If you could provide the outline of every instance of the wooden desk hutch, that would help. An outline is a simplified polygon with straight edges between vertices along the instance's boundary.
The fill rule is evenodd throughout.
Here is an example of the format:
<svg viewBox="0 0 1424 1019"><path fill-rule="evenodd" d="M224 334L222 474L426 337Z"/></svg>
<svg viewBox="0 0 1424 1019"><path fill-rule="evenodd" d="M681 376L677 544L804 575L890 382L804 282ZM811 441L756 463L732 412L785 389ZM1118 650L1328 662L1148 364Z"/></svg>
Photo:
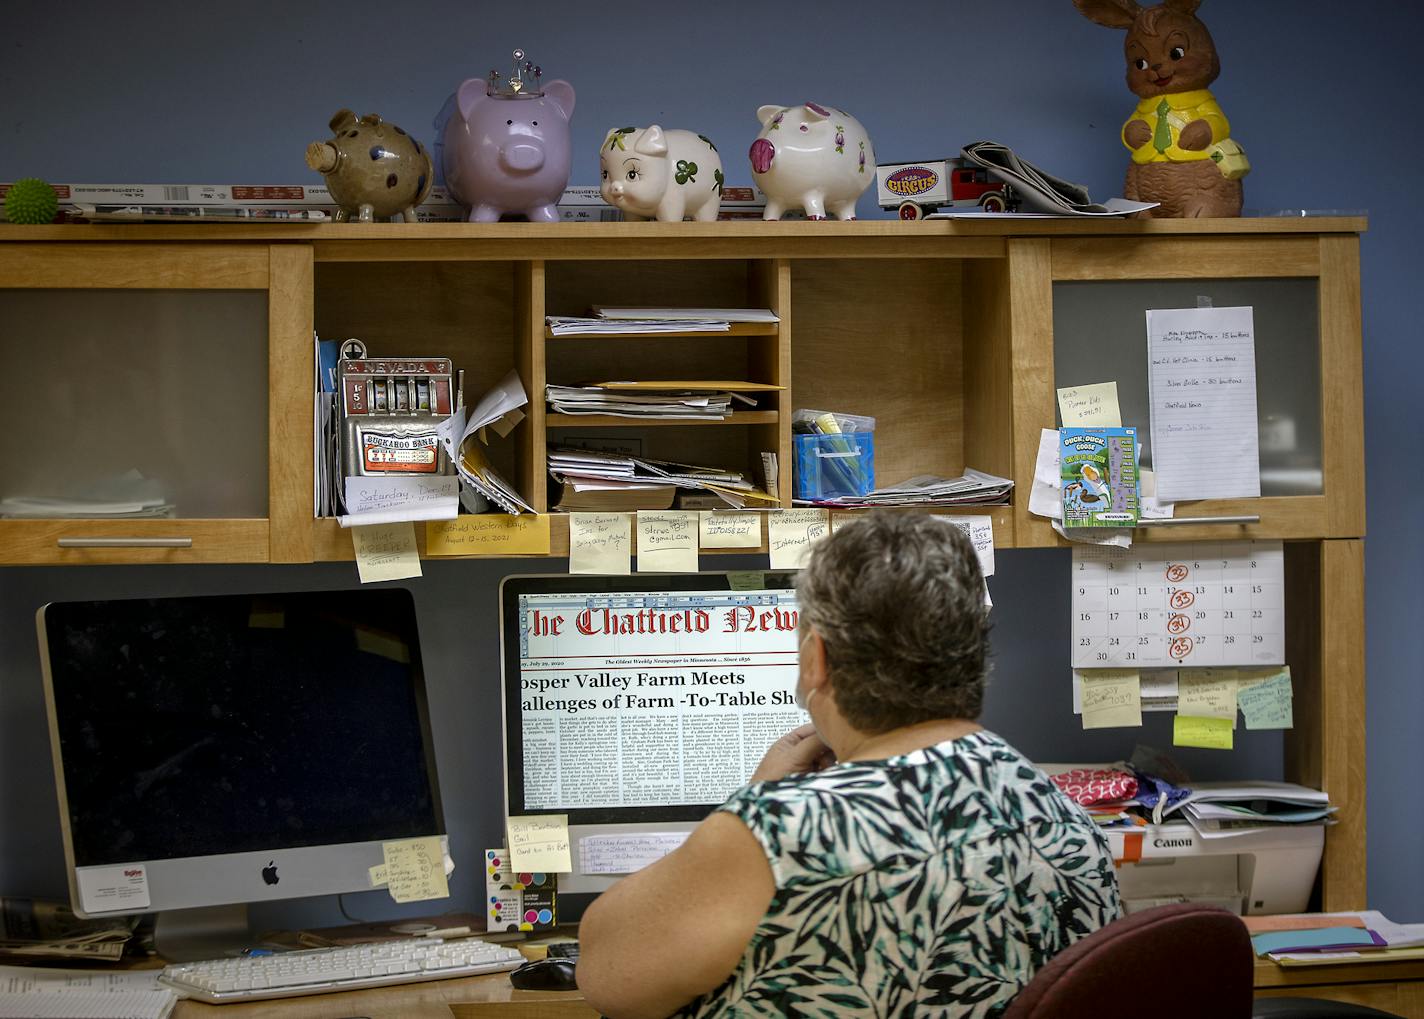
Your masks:
<svg viewBox="0 0 1424 1019"><path fill-rule="evenodd" d="M0 354L15 368L12 426L34 469L13 473L0 497L63 467L80 479L147 462L181 463L177 520L0 520L0 564L308 562L351 558L351 540L330 520L313 520L312 337L360 336L379 355L448 355L467 370L466 393L476 397L514 367L534 398L496 460L539 510L546 510L546 438L633 428L649 454L754 467L761 450L778 450L783 498L790 493L792 406L873 408L880 479L977 468L1016 479L1013 505L989 509L998 548L1058 546L1061 539L1026 507L1040 429L1055 426L1055 387L1118 378L1125 413L1146 425L1144 308L1197 305L1196 295L1256 308L1263 497L1177 505L1178 517L1259 514L1259 524L1139 529L1136 541L1285 539L1288 657L1295 685L1295 728L1285 735L1285 777L1329 791L1340 821L1327 832L1318 908L1335 911L1365 906L1364 490L1358 218L1126 222L1034 220L637 224L0 226ZM743 378L787 386L759 408L707 423L563 417L539 400L545 384L596 378ZM735 325L729 335L551 337L545 314L582 314L592 305L770 306L780 323ZM567 554L567 526L554 515L552 555Z"/></svg>

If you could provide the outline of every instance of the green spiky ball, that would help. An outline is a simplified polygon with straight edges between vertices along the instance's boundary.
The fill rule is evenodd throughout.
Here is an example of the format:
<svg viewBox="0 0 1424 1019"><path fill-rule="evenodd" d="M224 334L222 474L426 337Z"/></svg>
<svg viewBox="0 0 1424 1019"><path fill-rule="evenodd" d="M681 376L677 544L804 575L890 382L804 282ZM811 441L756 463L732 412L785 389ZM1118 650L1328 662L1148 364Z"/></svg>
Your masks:
<svg viewBox="0 0 1424 1019"><path fill-rule="evenodd" d="M58 211L58 198L54 189L40 178L26 178L13 183L5 198L4 206L7 219L11 224L40 225L52 223Z"/></svg>

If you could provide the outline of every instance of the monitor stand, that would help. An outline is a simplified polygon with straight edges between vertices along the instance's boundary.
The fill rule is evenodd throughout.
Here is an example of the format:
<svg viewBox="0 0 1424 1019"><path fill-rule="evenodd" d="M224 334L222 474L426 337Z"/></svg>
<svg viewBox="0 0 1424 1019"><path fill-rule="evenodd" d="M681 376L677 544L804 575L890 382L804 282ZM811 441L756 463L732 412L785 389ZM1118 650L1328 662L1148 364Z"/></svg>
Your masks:
<svg viewBox="0 0 1424 1019"><path fill-rule="evenodd" d="M169 962L183 962L236 956L252 946L246 903L218 906L158 911L155 923L154 942L158 955Z"/></svg>

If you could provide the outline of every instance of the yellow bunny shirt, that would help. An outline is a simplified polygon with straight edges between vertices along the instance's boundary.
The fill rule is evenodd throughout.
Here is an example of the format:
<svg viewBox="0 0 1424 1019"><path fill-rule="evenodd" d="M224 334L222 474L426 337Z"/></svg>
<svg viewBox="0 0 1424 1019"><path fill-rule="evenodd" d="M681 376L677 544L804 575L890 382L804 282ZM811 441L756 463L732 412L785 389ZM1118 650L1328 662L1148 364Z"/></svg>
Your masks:
<svg viewBox="0 0 1424 1019"><path fill-rule="evenodd" d="M1187 162L1211 158L1227 179L1237 179L1250 170L1244 152L1229 138L1230 124L1209 89L1199 89L1180 93L1150 97L1141 100L1123 130L1134 120L1143 120L1152 129L1148 141L1135 149L1124 139L1124 144L1130 149L1134 163L1141 164L1157 162ZM1205 119L1211 128L1211 144L1203 150L1185 150L1178 145L1181 132L1189 123Z"/></svg>

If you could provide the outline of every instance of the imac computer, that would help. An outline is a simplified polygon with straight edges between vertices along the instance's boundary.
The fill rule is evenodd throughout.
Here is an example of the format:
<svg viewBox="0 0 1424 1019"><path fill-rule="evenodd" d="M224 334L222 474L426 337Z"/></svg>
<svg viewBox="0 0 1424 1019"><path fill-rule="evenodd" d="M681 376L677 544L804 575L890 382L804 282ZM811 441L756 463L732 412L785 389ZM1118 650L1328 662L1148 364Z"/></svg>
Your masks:
<svg viewBox="0 0 1424 1019"><path fill-rule="evenodd" d="M383 862L383 841L445 835L433 757L414 605L409 592L396 589L69 602L46 604L36 616L72 906L84 917L156 912L159 952L178 960L220 956L245 942L247 903L371 889L369 868Z"/></svg>
<svg viewBox="0 0 1424 1019"><path fill-rule="evenodd" d="M791 574L695 574L507 577L501 587L507 813L511 815L567 814L573 874L559 876L561 916L569 916L620 877L666 852L750 777L770 743L809 718L794 703L798 653L797 610ZM748 577L756 589L740 590Z"/></svg>

